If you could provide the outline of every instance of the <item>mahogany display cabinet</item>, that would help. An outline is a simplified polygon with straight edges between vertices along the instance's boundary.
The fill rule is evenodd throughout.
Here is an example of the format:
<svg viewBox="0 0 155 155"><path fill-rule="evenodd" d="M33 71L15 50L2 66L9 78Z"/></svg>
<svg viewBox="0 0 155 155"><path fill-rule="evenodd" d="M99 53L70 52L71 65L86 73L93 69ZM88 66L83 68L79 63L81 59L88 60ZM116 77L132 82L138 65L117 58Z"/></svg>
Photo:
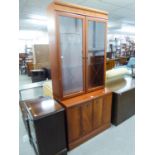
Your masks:
<svg viewBox="0 0 155 155"><path fill-rule="evenodd" d="M67 121L68 141L69 150L80 144L91 137L104 130L110 126L111 110L111 103L112 97L111 92L106 91L105 86L106 58L106 48L107 32L108 14L107 12L72 4L58 1L53 1L48 7L48 16L49 18L48 25L50 44L50 52L52 81L53 93L54 99L63 105L66 109ZM104 122L104 119L108 121Z"/></svg>

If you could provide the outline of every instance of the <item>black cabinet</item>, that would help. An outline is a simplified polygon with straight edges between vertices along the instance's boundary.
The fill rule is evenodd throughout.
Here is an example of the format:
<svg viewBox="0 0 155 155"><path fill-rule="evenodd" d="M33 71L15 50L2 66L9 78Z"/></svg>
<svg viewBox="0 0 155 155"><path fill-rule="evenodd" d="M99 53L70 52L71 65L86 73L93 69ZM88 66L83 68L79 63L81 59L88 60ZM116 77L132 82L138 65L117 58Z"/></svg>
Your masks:
<svg viewBox="0 0 155 155"><path fill-rule="evenodd" d="M115 80L111 81L113 80L106 81L106 88L113 92L112 99L112 116L111 120L112 124L117 125L118 125L126 120L135 114L135 79L130 76L127 76L127 75L122 78Z"/></svg>
<svg viewBox="0 0 155 155"><path fill-rule="evenodd" d="M65 114L64 108L58 103L56 101L46 97L47 98L43 98L32 100L24 101L25 106L27 111L28 120L28 124L29 128L28 129L30 134L29 135L30 141L34 148L36 152L36 154L41 155L67 155L66 138Z"/></svg>
<svg viewBox="0 0 155 155"><path fill-rule="evenodd" d="M41 69L34 69L36 70L31 70L31 74L32 82L37 82L46 80L46 77L45 70Z"/></svg>
<svg viewBox="0 0 155 155"><path fill-rule="evenodd" d="M125 91L120 92L122 93L117 92L113 92L113 98L112 105L113 103L112 110L112 124L117 125L118 125L129 118L135 114L135 88L130 89Z"/></svg>

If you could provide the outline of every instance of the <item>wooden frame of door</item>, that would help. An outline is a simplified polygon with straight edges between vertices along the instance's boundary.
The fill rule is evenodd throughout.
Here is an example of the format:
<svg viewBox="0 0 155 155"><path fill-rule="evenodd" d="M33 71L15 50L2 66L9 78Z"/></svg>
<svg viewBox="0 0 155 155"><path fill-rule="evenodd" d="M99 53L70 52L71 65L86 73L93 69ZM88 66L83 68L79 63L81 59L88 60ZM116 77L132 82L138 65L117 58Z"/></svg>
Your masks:
<svg viewBox="0 0 155 155"><path fill-rule="evenodd" d="M60 83L61 97L62 99L66 99L79 95L84 94L86 91L86 76L85 72L86 74L85 67L86 69L85 62L85 16L75 14L71 13L69 13L61 11L56 11L56 17L57 33L57 43L58 55L58 59L60 67L58 68L60 68L59 73L60 71ZM63 94L63 89L62 72L62 67L61 56L60 39L59 22L59 16L63 16L68 17L77 18L82 20L82 64L83 80L83 91L81 91L73 93L66 95Z"/></svg>
<svg viewBox="0 0 155 155"><path fill-rule="evenodd" d="M85 63L87 64L85 64L86 68L86 92L89 92L94 91L100 89L104 89L106 74L105 76L106 72L106 51L107 45L106 47L107 39L107 20L102 18L98 18L86 16L86 24L85 22L86 26L86 59L87 59ZM93 21L100 22L105 24L105 33L103 34L105 39L104 40L104 48L105 46L104 51L104 62L103 66L104 64L103 69L104 69L103 72L104 73L103 78L103 84L102 86L98 86L93 88L88 88L88 61L87 63L88 59L88 23L89 21Z"/></svg>

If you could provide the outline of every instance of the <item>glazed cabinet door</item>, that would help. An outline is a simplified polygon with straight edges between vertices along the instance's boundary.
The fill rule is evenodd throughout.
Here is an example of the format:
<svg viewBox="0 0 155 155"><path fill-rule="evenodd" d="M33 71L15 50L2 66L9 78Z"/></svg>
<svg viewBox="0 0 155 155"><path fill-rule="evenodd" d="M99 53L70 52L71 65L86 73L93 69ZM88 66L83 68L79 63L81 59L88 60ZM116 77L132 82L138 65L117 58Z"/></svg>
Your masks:
<svg viewBox="0 0 155 155"><path fill-rule="evenodd" d="M81 107L81 113L82 117L81 115L82 127L82 134L84 135L92 131L92 126L93 114L92 116L93 108L92 110L93 106L92 107L93 104L92 103L94 102L90 101L89 102L83 103L83 105Z"/></svg>
<svg viewBox="0 0 155 155"><path fill-rule="evenodd" d="M68 132L69 142L71 142L81 137L81 111L80 106L74 106L76 107L69 108L67 111L67 118L68 128Z"/></svg>
<svg viewBox="0 0 155 155"><path fill-rule="evenodd" d="M87 57L86 65L87 77L86 75L87 86L87 90L90 91L95 89L99 89L103 87L104 83L105 66L106 64L105 65L106 43L106 23L104 20L100 19L87 17L86 20L86 59Z"/></svg>
<svg viewBox="0 0 155 155"><path fill-rule="evenodd" d="M85 90L84 91L85 87L84 85L85 83L84 62L85 41L84 36L84 23L85 17L83 16L72 14L66 13L62 13L58 12L57 14L59 30L58 36L59 34L58 44L60 60L61 71L61 75L62 93L63 97L70 96L70 97L77 94L82 94Z"/></svg>

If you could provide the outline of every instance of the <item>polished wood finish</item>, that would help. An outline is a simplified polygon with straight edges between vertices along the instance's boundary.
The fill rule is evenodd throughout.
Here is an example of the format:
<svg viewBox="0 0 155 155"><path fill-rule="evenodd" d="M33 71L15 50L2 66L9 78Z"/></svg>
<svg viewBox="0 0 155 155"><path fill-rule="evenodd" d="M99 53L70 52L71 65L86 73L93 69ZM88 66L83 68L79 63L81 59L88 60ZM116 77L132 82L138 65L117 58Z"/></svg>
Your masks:
<svg viewBox="0 0 155 155"><path fill-rule="evenodd" d="M106 89L104 90L96 90L96 91L85 94L72 98L61 101L61 103L64 107L68 108L70 107L79 105L85 103L83 102L91 101L91 100L105 95L106 94L110 93L112 92L108 90L110 89Z"/></svg>
<svg viewBox="0 0 155 155"><path fill-rule="evenodd" d="M105 81L106 61L106 41L107 31L108 13L98 10L80 6L72 4L56 1L55 1L48 6L49 26L49 32L51 57L52 80L53 88L53 95L55 99L60 101L60 102L66 99L80 95L85 94L91 91L93 91L104 88ZM60 24L59 17L61 16L68 17L72 17L78 19L82 19L82 31L83 35L82 46L82 52L83 72L83 90L82 90L78 92L74 92L66 95L62 93L64 89L63 87L62 68L60 44ZM87 30L88 20L92 20L105 23L105 33L103 34L105 39L103 43L105 48L104 49L103 67L103 73L97 73L102 75L99 75L96 77L101 77L102 80L103 78L103 83L101 86L95 87L90 90L88 90L87 83L87 70L86 72L87 64L87 39L88 41ZM96 78L96 82L98 81Z"/></svg>
<svg viewBox="0 0 155 155"><path fill-rule="evenodd" d="M36 152L36 154L41 155L53 155L57 154L62 155L67 155L67 147L66 134L65 117L65 113L64 109L57 101L53 100L49 97L41 97L41 98L30 100L26 100L21 102L20 104L24 104L26 109L27 117L28 132L29 134L30 142L33 146Z"/></svg>
<svg viewBox="0 0 155 155"><path fill-rule="evenodd" d="M58 51L57 53L58 49L58 40L57 42L58 38L58 33L56 27L57 29L57 24L56 13L53 7L53 5L49 5L48 8L48 12L49 22L48 26L49 40L50 56L51 72L52 82L53 94L54 98L62 98L61 84L60 73L60 69L59 65L60 67L59 56L60 58Z"/></svg>
<svg viewBox="0 0 155 155"><path fill-rule="evenodd" d="M52 113L54 113L60 111L62 108L62 106L56 101L48 97L44 97L46 98L40 98L32 100L29 100L25 102L27 109L30 114L31 118L34 120L39 119L48 115Z"/></svg>
<svg viewBox="0 0 155 155"><path fill-rule="evenodd" d="M104 19L108 20L108 13L106 11L96 10L98 9L93 9L91 8L78 5L65 2L55 1L53 2L55 3L51 3L51 5L54 9L54 10L66 12L72 13L79 14L92 17L104 18Z"/></svg>
<svg viewBox="0 0 155 155"><path fill-rule="evenodd" d="M90 102L87 102L83 104L81 109L82 121L82 133L83 135L87 134L92 131L92 118L93 120L92 116L93 118L92 113L92 101L88 101Z"/></svg>
<svg viewBox="0 0 155 155"><path fill-rule="evenodd" d="M110 70L110 69L114 68L116 63L115 64L115 60L111 59L109 60L107 60L106 63L106 70Z"/></svg>
<svg viewBox="0 0 155 155"><path fill-rule="evenodd" d="M110 126L111 120L111 108L112 96L111 92L106 91L102 92L98 90L97 91L89 93L89 96L88 94L82 95L81 99L80 96L70 99L63 101L61 104L66 107L67 119L68 139L69 145L69 149L72 149L98 133L104 130Z"/></svg>
<svg viewBox="0 0 155 155"><path fill-rule="evenodd" d="M101 97L97 98L95 101L94 99L93 108L93 116L94 114L93 127L94 129L99 128L101 125L102 127L103 121L103 113L104 115L103 109L104 111L103 106L103 97Z"/></svg>
<svg viewBox="0 0 155 155"><path fill-rule="evenodd" d="M69 143L69 148L70 150L78 146L91 138L102 132L111 126L110 122L109 124L105 124L99 128L92 130L92 132L90 132L90 133L83 136L75 141L71 143Z"/></svg>
<svg viewBox="0 0 155 155"><path fill-rule="evenodd" d="M105 124L111 122L111 114L112 100L112 94L108 94L108 96L107 94L103 100L103 123Z"/></svg>
<svg viewBox="0 0 155 155"><path fill-rule="evenodd" d="M80 112L81 114L80 107L76 106L76 107L68 109L67 110L68 126L69 131L68 133L69 139L68 137L69 141L70 142L71 142L77 139L81 136L81 119ZM75 121L72 121L73 120Z"/></svg>
<svg viewBox="0 0 155 155"><path fill-rule="evenodd" d="M111 106L111 92L107 89L105 89L106 65L106 49L107 31L108 13L103 11L98 10L71 4L58 1L55 1L48 6L49 24L49 32L51 52L51 66L52 72L53 94L55 99L59 102L66 108L68 141L69 150L79 145L88 139L100 132L104 130L110 126ZM66 17L70 17L82 20L82 47L78 52L82 52L82 60L83 82L83 90L76 88L80 91L74 91L67 94L64 93L65 88L63 78L63 72L68 66L63 67L63 62L64 56L62 55L61 38L61 29L60 16ZM103 56L97 56L94 51L96 46L93 46L93 50L95 58L90 59L93 63L94 67L99 67L100 70L93 72L93 68L90 67L91 75L88 75L88 39L89 39L88 32L88 23L90 20L96 23L103 23L103 34L102 38L97 37L98 39L103 40L102 46L97 47L97 51L103 51ZM88 77L94 74L95 72L95 77L90 88L88 86ZM79 76L77 72L75 79L78 79L80 75ZM81 33L76 32L81 38ZM75 20L75 24L77 27L77 20ZM70 54L69 58L74 60ZM71 31L72 35L76 33ZM100 50L99 47L104 47ZM71 37L70 42L73 41ZM68 32L67 30L63 32ZM89 50L91 53L91 48ZM72 25L68 25L68 27ZM93 39L95 40L95 36ZM71 86L75 84L73 83Z"/></svg>

